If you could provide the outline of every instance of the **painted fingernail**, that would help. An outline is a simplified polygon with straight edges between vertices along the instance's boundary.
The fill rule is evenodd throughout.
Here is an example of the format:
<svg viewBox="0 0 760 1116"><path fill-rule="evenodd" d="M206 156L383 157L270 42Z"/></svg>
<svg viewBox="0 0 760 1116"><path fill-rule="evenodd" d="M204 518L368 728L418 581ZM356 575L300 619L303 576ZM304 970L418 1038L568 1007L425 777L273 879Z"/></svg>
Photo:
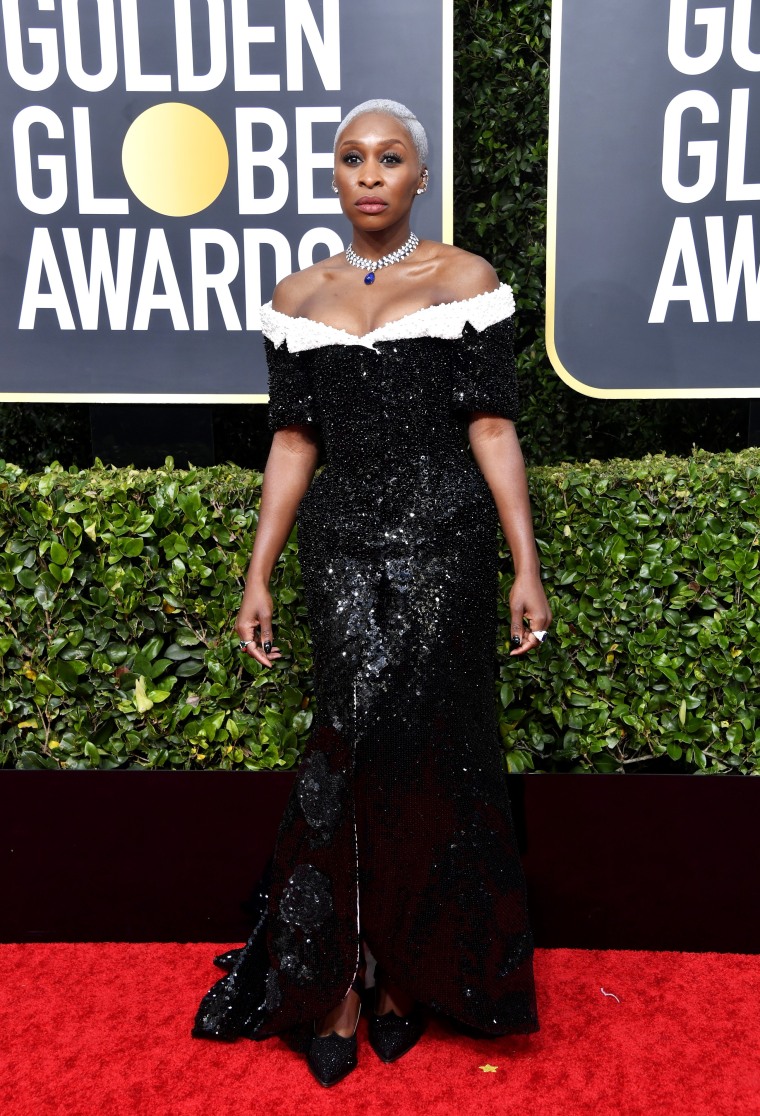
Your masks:
<svg viewBox="0 0 760 1116"><path fill-rule="evenodd" d="M263 646L264 652L268 655L272 648L272 643L269 641L264 641Z"/></svg>
<svg viewBox="0 0 760 1116"><path fill-rule="evenodd" d="M512 636L510 640L510 644L512 648L517 648L521 646L522 641L519 636Z"/></svg>

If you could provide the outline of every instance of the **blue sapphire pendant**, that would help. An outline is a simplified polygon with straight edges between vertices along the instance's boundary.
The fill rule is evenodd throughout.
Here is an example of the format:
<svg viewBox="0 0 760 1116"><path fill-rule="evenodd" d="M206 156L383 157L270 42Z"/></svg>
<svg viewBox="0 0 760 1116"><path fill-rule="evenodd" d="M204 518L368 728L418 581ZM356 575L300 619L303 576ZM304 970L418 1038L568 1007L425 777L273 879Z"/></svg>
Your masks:
<svg viewBox="0 0 760 1116"><path fill-rule="evenodd" d="M364 278L364 282L366 285L370 285L374 283L375 279L375 272L369 272Z"/></svg>

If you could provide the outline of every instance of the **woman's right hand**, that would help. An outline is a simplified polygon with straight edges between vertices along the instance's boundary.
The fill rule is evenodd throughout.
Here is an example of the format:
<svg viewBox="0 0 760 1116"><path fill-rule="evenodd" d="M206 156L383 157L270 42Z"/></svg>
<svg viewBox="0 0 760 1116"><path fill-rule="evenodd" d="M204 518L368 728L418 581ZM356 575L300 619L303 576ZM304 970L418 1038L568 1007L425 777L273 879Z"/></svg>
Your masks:
<svg viewBox="0 0 760 1116"><path fill-rule="evenodd" d="M277 646L271 646L268 654L264 649L264 645L273 641L272 620L273 608L271 595L266 585L247 587L242 604L235 623L235 630L241 640L250 641L244 652L269 668L282 655Z"/></svg>

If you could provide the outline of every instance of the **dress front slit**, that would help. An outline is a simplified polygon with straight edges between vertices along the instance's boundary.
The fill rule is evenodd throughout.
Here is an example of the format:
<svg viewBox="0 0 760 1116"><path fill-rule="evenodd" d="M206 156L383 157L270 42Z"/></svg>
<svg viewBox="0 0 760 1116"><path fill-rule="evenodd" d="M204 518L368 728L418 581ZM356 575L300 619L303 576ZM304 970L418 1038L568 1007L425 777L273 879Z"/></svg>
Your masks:
<svg viewBox="0 0 760 1116"><path fill-rule="evenodd" d="M263 316L270 375L270 426L319 423L327 458L297 510L299 554L314 657L315 720L279 830L255 930L228 974L206 993L192 1033L206 1038L262 1037L312 1025L342 1000L359 971L363 940L391 979L426 1006L487 1034L527 1033L538 1029L532 966L533 945L503 766L496 713L498 552L498 519L493 497L468 448L466 415L474 410L516 417L510 292L504 285L497 292L421 311L362 338L264 308Z"/></svg>

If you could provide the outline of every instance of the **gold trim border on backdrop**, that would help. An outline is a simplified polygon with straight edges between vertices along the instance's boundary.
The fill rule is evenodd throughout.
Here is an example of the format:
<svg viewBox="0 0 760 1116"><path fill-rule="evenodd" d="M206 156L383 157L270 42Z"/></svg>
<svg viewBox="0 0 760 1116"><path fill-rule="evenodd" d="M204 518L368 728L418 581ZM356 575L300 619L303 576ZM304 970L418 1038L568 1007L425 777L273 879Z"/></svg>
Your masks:
<svg viewBox="0 0 760 1116"><path fill-rule="evenodd" d="M760 398L760 386L749 388L686 388L602 389L585 384L570 373L560 359L555 342L557 211L558 185L558 150L561 60L561 35L564 0L553 0L551 26L549 132L546 267L546 350L554 370L563 381L580 394L598 398Z"/></svg>
<svg viewBox="0 0 760 1116"><path fill-rule="evenodd" d="M454 226L453 108L454 86L453 52L454 48L454 0L441 0L442 16L442 127L441 142L442 164L441 174L442 202L441 238L444 243L453 244ZM0 402L119 403L229 403L268 403L269 394L241 394L117 393L64 393L8 393L0 392Z"/></svg>

